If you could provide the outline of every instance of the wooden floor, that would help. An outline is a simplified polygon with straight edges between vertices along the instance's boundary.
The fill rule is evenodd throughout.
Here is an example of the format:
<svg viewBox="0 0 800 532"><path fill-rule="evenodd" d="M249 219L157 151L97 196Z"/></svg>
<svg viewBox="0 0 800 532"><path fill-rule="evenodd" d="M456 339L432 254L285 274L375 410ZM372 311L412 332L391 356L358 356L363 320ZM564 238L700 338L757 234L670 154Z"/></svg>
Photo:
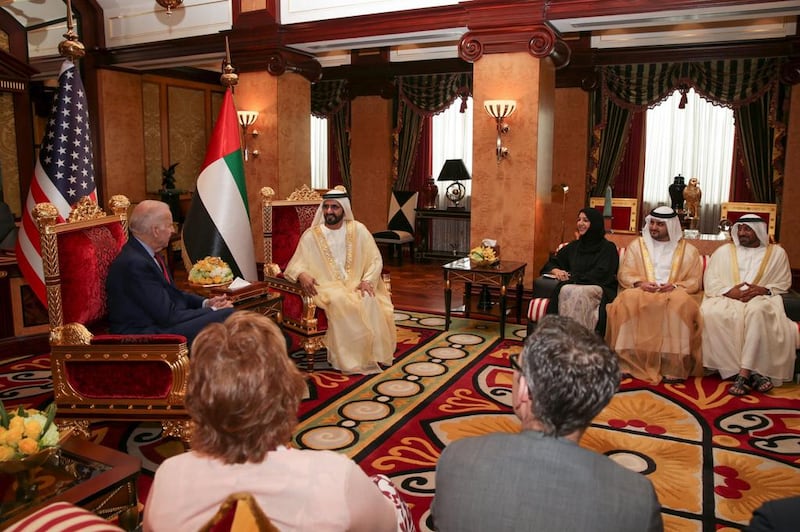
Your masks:
<svg viewBox="0 0 800 532"><path fill-rule="evenodd" d="M444 286L442 268L442 262L412 263L406 259L401 266L394 262L386 261L383 267L391 273L392 302L397 307L409 310L416 310L439 313L444 312ZM456 306L460 305L463 297L463 286L453 286L452 304Z"/></svg>

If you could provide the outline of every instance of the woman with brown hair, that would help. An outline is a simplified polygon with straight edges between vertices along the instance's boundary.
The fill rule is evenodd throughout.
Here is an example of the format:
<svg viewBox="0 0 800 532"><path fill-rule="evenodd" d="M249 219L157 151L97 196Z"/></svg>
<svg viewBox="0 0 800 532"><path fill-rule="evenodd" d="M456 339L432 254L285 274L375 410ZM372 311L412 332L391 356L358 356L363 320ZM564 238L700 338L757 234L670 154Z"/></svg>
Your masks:
<svg viewBox="0 0 800 532"><path fill-rule="evenodd" d="M239 311L223 322L208 325L194 341L186 398L186 407L193 421L192 450L168 459L159 466L145 507L144 530L198 530L213 517L227 496L236 492L250 492L273 524L280 530L391 531L398 529L394 507L354 461L336 452L292 449L287 446L297 422L297 410L305 389L303 376L287 355L284 338L279 329L270 319L254 312Z"/></svg>

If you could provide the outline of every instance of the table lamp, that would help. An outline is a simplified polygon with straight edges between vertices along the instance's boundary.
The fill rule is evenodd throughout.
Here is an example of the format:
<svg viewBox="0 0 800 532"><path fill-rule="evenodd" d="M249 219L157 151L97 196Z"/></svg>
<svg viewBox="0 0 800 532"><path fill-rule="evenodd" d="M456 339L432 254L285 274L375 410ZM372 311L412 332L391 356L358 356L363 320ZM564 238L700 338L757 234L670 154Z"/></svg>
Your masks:
<svg viewBox="0 0 800 532"><path fill-rule="evenodd" d="M467 194L464 185L459 182L465 180L470 180L471 176L467 170L462 159L447 159L444 164L437 179L438 182L447 181L453 181L453 183L447 187L445 196L454 204L452 206L448 206L446 210L464 210L465 208L461 203Z"/></svg>

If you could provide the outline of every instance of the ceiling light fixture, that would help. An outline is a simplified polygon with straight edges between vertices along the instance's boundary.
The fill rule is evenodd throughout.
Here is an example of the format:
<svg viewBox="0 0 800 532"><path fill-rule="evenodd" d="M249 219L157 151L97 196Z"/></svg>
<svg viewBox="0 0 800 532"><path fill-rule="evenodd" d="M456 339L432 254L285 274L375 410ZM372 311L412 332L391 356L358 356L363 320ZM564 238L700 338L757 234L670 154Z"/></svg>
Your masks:
<svg viewBox="0 0 800 532"><path fill-rule="evenodd" d="M156 3L167 10L166 12L167 16L172 14L172 9L180 6L183 2L183 0L156 0Z"/></svg>

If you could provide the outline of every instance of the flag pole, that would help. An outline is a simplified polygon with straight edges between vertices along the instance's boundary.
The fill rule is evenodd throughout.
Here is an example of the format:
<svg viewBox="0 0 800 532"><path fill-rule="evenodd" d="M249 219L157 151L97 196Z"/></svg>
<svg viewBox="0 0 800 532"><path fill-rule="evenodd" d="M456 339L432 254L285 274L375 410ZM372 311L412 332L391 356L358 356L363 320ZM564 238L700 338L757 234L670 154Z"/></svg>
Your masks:
<svg viewBox="0 0 800 532"><path fill-rule="evenodd" d="M50 308L50 324L62 322L60 301L56 296L51 280L58 277L58 268L52 263L44 263L41 249L55 247L55 232L41 232L37 222L44 217L52 217L59 223L69 218L74 206L85 197L96 203L96 195L88 107L85 101L85 91L77 69L76 61L85 56L85 47L79 40L74 28L71 0L67 0L67 30L58 46L59 53L64 59L58 77L58 90L54 97L50 118L46 124L42 142L39 147L25 205L23 209L15 251L18 265L25 279L38 299Z"/></svg>
<svg viewBox="0 0 800 532"><path fill-rule="evenodd" d="M67 0L67 32L62 36L66 39L60 42L58 46L59 54L73 62L85 56L85 46L78 40L78 36L73 29L74 26L72 12L71 0Z"/></svg>
<svg viewBox="0 0 800 532"><path fill-rule="evenodd" d="M221 84L227 88L229 88L233 91L238 82L239 77L231 63L228 36L225 37L226 55L223 64L223 72L220 77Z"/></svg>
<svg viewBox="0 0 800 532"><path fill-rule="evenodd" d="M182 229L182 257L187 269L205 256L219 257L230 266L235 276L253 282L258 280L257 270L249 212L249 206L242 154L242 129L233 100L233 89L239 78L231 62L228 41L226 37L226 55L222 65L221 83L226 89L205 157Z"/></svg>

